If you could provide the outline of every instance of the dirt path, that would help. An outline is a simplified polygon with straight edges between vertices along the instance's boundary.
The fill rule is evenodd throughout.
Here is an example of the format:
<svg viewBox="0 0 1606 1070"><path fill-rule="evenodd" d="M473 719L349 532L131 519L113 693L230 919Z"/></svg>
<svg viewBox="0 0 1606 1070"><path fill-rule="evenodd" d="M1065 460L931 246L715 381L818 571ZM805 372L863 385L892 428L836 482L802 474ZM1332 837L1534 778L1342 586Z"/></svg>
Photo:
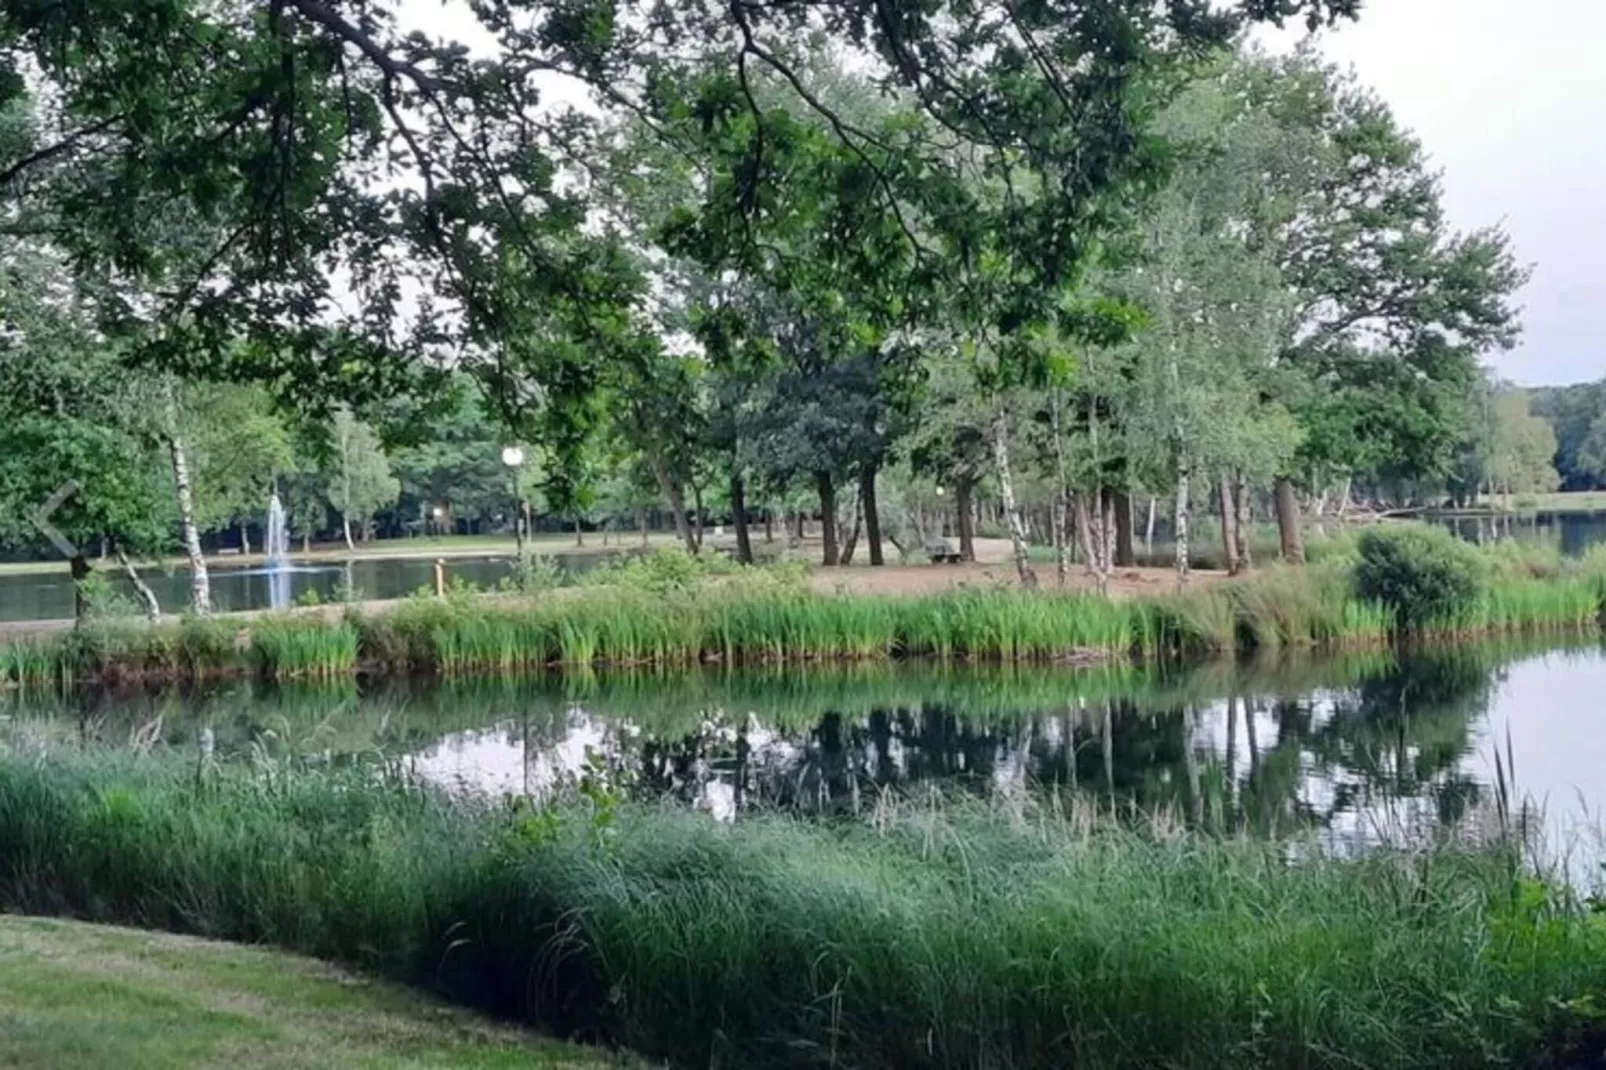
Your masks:
<svg viewBox="0 0 1606 1070"><path fill-rule="evenodd" d="M847 568L815 568L810 577L810 586L819 593L894 596L940 593L962 587L985 588L1020 586L1008 539L976 539L975 546L976 562L960 564L931 564L923 562L872 567L859 561ZM1119 569L1111 579L1109 594L1118 598L1169 593L1178 590L1177 574L1167 567ZM1059 590L1054 563L1038 562L1033 565L1043 590ZM1092 590L1093 585L1081 565L1072 565L1066 590ZM1226 578L1224 573L1207 570L1195 570L1191 584L1211 583ZM804 552L816 549L805 543Z"/></svg>

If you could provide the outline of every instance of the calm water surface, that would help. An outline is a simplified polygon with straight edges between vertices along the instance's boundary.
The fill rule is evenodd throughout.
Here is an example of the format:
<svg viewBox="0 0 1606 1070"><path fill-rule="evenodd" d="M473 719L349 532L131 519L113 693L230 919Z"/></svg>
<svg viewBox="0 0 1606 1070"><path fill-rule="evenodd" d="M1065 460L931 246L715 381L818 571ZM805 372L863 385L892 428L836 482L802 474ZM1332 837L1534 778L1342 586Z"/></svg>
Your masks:
<svg viewBox="0 0 1606 1070"><path fill-rule="evenodd" d="M366 558L347 563L333 562L294 566L289 575L289 599L293 602L314 593L324 602L338 600L348 588L357 599L389 599L405 597L424 587L434 587L434 558ZM43 620L72 618L74 611L74 593L70 578L64 570L58 572L0 575L0 621ZM270 577L263 567L214 565L209 571L213 604L220 611L267 609L271 604ZM511 557L448 557L447 575L483 587L493 587L512 572ZM170 572L154 569L141 570L165 611L179 612L189 600L189 570L181 568ZM120 576L108 570L107 578L130 599L134 589Z"/></svg>
<svg viewBox="0 0 1606 1070"><path fill-rule="evenodd" d="M1495 805L1496 754L1513 762L1519 795L1529 799L1552 843L1569 846L1584 863L1597 856L1596 817L1606 803L1606 657L1598 646L1542 651L1487 648L1280 665L1216 665L1161 677L1136 670L950 670L913 666L895 670L588 678L325 689L232 685L198 694L83 695L67 700L0 696L0 745L168 747L222 761L293 757L318 765L383 758L453 792L550 797L594 776L637 798L675 801L729 820L756 806L817 814L866 812L888 797L995 798L1077 793L1119 810L1273 833L1314 832L1338 850L1359 849L1385 838L1423 838L1489 821Z"/></svg>

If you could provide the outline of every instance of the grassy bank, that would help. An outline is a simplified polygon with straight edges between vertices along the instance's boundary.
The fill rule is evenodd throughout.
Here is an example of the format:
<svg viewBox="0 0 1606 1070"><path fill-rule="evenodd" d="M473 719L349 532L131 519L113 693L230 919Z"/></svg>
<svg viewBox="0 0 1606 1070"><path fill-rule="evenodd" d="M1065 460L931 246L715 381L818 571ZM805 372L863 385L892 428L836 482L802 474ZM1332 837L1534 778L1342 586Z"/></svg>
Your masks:
<svg viewBox="0 0 1606 1070"><path fill-rule="evenodd" d="M876 824L807 825L777 817L721 826L692 813L636 809L598 797L587 808L548 810L456 803L365 774L227 773L108 757L0 757L0 905L267 944L349 963L563 1035L609 1040L680 1065L831 1065L861 1067L1140 1067L1545 1065L1600 1037L1595 1001L1606 982L1606 925L1519 871L1504 850L1454 850L1289 864L1283 847L1198 837L1158 840L1062 815L960 810L883 813Z"/></svg>
<svg viewBox="0 0 1606 1070"><path fill-rule="evenodd" d="M340 972L322 963L281 953L177 936L46 919L0 916L0 1065L21 1070L123 1070L128 1067L197 1068L224 1065L281 1070L324 1068L536 1068L540 1070L596 1070L621 1065L603 1054L546 1040L427 1000L405 989Z"/></svg>
<svg viewBox="0 0 1606 1070"><path fill-rule="evenodd" d="M270 679L339 678L362 670L457 675L618 666L685 667L703 664L738 666L915 659L943 662L1023 663L1131 658L1149 660L1283 649L1351 649L1383 645L1397 629L1393 610L1358 596L1352 578L1353 554L1340 546L1319 563L1299 568L1272 567L1235 582L1204 585L1175 594L1119 600L1051 590L976 589L921 596L890 597L813 594L794 568L713 569L671 552L604 571L589 587L524 596L454 593L446 598L414 597L383 613L287 613L256 617L246 626L216 618L155 627L128 620L98 620L64 635L0 645L0 678L31 688L124 677L187 678L249 673ZM1418 628L1429 638L1588 632L1599 628L1606 601L1606 555L1568 563L1540 550L1508 547L1466 552L1487 575L1474 596Z"/></svg>

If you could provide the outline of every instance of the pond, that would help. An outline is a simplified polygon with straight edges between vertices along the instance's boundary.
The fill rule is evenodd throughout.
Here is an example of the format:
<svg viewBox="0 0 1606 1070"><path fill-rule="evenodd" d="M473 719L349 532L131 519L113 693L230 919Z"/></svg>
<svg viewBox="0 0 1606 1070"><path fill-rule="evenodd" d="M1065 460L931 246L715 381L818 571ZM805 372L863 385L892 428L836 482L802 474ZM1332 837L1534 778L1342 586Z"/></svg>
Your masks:
<svg viewBox="0 0 1606 1070"><path fill-rule="evenodd" d="M1553 844L1573 849L1578 859L1597 857L1593 821L1606 801L1606 727L1597 714L1606 689L1606 657L1598 646L1543 650L1485 647L1278 664L1215 664L1161 675L1130 667L1087 669L892 668L443 682L321 688L232 684L197 693L85 694L68 699L0 695L0 743L178 748L203 760L350 762L379 758L454 792L547 797L591 778L637 798L672 801L730 821L756 806L815 814L868 813L889 800L1078 796L1119 813L1275 834L1309 832L1340 851L1476 829L1496 817L1501 765Z"/></svg>
<svg viewBox="0 0 1606 1070"><path fill-rule="evenodd" d="M335 561L293 566L288 575L290 602L315 594L321 602L336 601L348 588L357 599L391 599L403 597L434 583L434 558L372 557L343 562ZM74 610L74 593L70 578L64 568L56 571L0 574L0 622L72 618ZM213 606L221 612L270 608L272 601L269 572L260 565L213 565L209 573ZM509 557L448 557L447 577L491 588L511 573L513 561ZM165 611L178 612L189 599L189 570L183 567L168 571L148 569L141 573ZM107 573L115 588L132 598L133 590L121 576ZM581 567L586 558L559 559L567 567Z"/></svg>
<svg viewBox="0 0 1606 1070"><path fill-rule="evenodd" d="M1606 542L1606 512L1543 511L1496 516L1444 515L1435 517L1433 522L1444 526L1465 540L1481 544L1507 539L1515 539L1520 542L1551 547L1566 557L1579 557L1592 546Z"/></svg>

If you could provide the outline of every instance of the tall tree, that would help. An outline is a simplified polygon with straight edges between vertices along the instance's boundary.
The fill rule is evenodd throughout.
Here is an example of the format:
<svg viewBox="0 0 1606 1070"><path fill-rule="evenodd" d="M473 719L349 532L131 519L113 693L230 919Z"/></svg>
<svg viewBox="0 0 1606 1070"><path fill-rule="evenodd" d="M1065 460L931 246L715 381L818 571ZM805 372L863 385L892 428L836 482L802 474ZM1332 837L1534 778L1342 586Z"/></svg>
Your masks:
<svg viewBox="0 0 1606 1070"><path fill-rule="evenodd" d="M344 539L348 549L355 549L352 528L353 520L364 529L378 510L395 502L400 492L400 483L393 474L378 437L345 406L335 410L331 430L330 464L326 474L326 494L332 507L341 514Z"/></svg>

